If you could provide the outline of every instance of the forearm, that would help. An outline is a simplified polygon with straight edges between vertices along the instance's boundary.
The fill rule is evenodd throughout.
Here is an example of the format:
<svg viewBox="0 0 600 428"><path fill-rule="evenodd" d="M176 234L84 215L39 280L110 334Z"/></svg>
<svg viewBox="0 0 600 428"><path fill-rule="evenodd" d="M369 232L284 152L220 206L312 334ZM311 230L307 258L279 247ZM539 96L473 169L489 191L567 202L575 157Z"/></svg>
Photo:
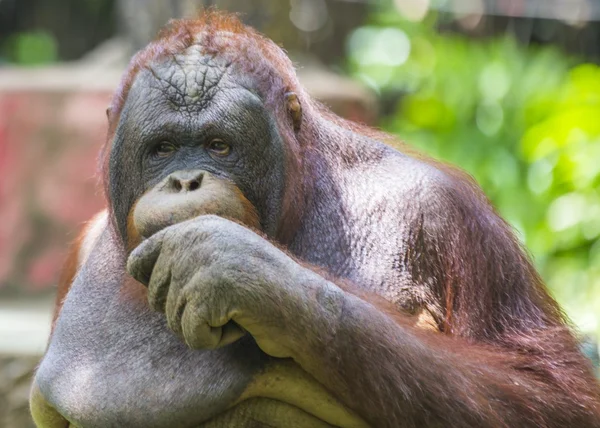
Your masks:
<svg viewBox="0 0 600 428"><path fill-rule="evenodd" d="M590 426L600 425L598 402L592 395L595 387L582 381L578 391L566 391L537 377L535 371L524 364L523 370L516 369L522 362L520 356L499 348L488 349L451 337L419 331L400 315L391 317L374 305L330 283L317 287L316 302L313 343L297 356L296 360L305 369L342 399L344 403L365 417L371 417L369 422L375 426L547 426L571 426L575 422ZM581 412L573 411L576 405ZM576 376L577 366L572 371Z"/></svg>
<svg viewBox="0 0 600 428"><path fill-rule="evenodd" d="M449 382L445 380L445 372L434 367L437 363L431 354L420 344L414 343L403 327L381 312L377 308L353 295L338 288L337 294L329 290L329 306L315 311L316 317L318 344L314 343L299 354L296 360L302 367L331 390L348 406L362 415L371 418L368 422L375 426L429 426L435 419L434 409L427 409L427 401L431 401L429 389L447 390ZM423 369L429 370L431 380L424 379ZM390 397L395 397L393 410L389 407ZM421 355L421 361L413 361ZM430 411L430 420L425 418ZM472 426L479 425L473 420ZM444 419L439 419L440 425Z"/></svg>

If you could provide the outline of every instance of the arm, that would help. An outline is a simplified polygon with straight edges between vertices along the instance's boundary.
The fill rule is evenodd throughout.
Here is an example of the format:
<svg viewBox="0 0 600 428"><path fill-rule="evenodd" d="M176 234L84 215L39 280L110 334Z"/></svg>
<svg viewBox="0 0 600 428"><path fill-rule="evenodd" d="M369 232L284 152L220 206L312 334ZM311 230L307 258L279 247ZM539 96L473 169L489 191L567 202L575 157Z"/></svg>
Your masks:
<svg viewBox="0 0 600 428"><path fill-rule="evenodd" d="M315 353L301 354L298 360L304 368L329 388L341 396L344 402L376 426L478 426L535 427L600 426L600 390L588 362L580 353L576 342L562 319L557 305L547 294L537 274L508 227L493 211L478 191L468 188L468 181L440 185L422 202L419 215L411 226L412 234L407 238L412 252L407 268L414 281L429 283L444 310L443 334L433 334L414 328L406 317L381 302L369 303L370 297L359 294L347 287L340 298L342 310L332 336L323 338Z"/></svg>
<svg viewBox="0 0 600 428"><path fill-rule="evenodd" d="M212 348L228 344L248 331L265 352L276 357L291 357L342 400L374 426L600 426L599 392L589 367L577 349L575 341L559 319L555 305L538 286L535 272L511 238L492 211L472 212L463 201L454 212L447 188L435 201L449 206L432 206L418 222L424 233L416 233L412 249L428 257L414 257L408 267L415 280L430 280L446 310L446 334L430 334L413 327L408 317L340 283L334 284L296 261L261 237L239 225L217 217L206 216L167 228L133 251L127 267L134 277L149 285L149 299L155 309L165 312L169 326L191 347Z"/></svg>
<svg viewBox="0 0 600 428"><path fill-rule="evenodd" d="M59 315L62 305L79 270L90 254L94 245L100 234L107 225L107 211L103 210L90 219L84 226L70 247L66 259L62 268L57 286L57 290L52 320L52 331Z"/></svg>
<svg viewBox="0 0 600 428"><path fill-rule="evenodd" d="M341 295L343 309L332 335L321 335L320 346L307 348L295 357L296 361L351 408L364 417L374 426L438 426L467 427L482 426L535 427L600 426L599 392L587 363L579 353L573 339L567 330L559 327L530 332L519 337L524 345L524 349L514 349L504 344L485 345L459 338L422 331L413 327L403 315L385 313L380 306L375 306L349 293ZM531 348L525 348L527 341Z"/></svg>

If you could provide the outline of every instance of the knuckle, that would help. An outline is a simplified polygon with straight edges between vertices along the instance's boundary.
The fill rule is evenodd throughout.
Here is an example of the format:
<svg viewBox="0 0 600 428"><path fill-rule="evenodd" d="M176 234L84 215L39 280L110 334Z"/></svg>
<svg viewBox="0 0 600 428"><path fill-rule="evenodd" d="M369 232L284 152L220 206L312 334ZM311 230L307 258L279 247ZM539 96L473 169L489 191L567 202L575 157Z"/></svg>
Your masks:
<svg viewBox="0 0 600 428"><path fill-rule="evenodd" d="M126 268L126 270L131 276L136 277L139 272L139 266L141 258L136 254L132 253L129 257L127 261Z"/></svg>
<svg viewBox="0 0 600 428"><path fill-rule="evenodd" d="M223 218L213 214L205 214L207 215L203 215L198 218L201 223L219 222L224 220Z"/></svg>
<svg viewBox="0 0 600 428"><path fill-rule="evenodd" d="M199 216L195 225L198 230L203 232L209 235L219 232L221 232L234 223L226 219L212 214Z"/></svg>
<svg viewBox="0 0 600 428"><path fill-rule="evenodd" d="M129 256L127 262L127 268L130 269L135 270L139 269L144 259L145 252L145 248L139 248L145 244L141 244L141 245L134 249Z"/></svg>

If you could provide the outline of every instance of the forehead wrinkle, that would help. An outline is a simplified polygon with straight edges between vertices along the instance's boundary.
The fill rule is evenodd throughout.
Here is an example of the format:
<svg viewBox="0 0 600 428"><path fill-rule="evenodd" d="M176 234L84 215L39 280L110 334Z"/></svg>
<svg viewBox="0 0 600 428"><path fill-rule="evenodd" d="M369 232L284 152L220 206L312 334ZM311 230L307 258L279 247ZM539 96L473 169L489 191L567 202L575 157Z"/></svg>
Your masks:
<svg viewBox="0 0 600 428"><path fill-rule="evenodd" d="M157 83L157 87L161 90L174 110L195 113L207 107L224 83L225 77L229 75L229 68L230 64L218 61L213 57L203 54L199 46L192 46L182 53L174 55L168 59L157 64L152 64L147 67Z"/></svg>
<svg viewBox="0 0 600 428"><path fill-rule="evenodd" d="M161 138L167 139L178 136L182 138L191 138L201 130L211 128L215 130L231 128L243 129L245 122L257 120L257 116L248 116L249 111L265 108L263 100L250 86L237 81L237 76L233 76L233 71L221 66L219 70L228 76L220 75L221 79L217 90L206 100L199 95L199 100L188 99L183 108L173 104L172 82L166 78L173 74L172 62L159 64L152 69L146 68L137 77L132 87L118 128L125 130L127 135L123 142L128 146L136 141L141 142L154 141ZM198 69L197 62L181 57L176 68L182 77L181 67L193 65ZM176 96L185 97L182 84L181 96L177 91ZM202 96L205 91L200 86L197 90ZM194 78L195 85L202 85L198 78ZM203 62L210 63L210 58L202 57ZM191 84L188 83L186 92L190 92ZM222 122L227 120L227 126Z"/></svg>
<svg viewBox="0 0 600 428"><path fill-rule="evenodd" d="M161 139L177 138L181 141L192 140L199 135L212 131L222 132L228 129L242 129L244 124L253 119L254 126L257 126L258 117L249 112L262 107L260 100L253 93L237 88L235 90L227 89L220 91L219 95L201 111L192 114L186 111L173 111L162 96L152 109L146 109L143 103L136 103L130 107L138 113L123 115L125 135L123 139L126 145L141 149L145 146L145 142L152 142Z"/></svg>

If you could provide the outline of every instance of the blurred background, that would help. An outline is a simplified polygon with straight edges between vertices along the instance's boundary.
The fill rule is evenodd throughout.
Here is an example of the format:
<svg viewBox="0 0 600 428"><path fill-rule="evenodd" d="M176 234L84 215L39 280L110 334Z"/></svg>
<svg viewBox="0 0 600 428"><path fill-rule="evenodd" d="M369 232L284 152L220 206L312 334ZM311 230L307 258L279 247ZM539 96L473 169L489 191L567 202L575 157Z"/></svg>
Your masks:
<svg viewBox="0 0 600 428"><path fill-rule="evenodd" d="M597 365L600 330L600 57L600 0L50 0L0 0L0 427L29 427L26 400L31 371L44 349L59 269L68 245L84 222L104 205L97 174L97 153L106 136L105 108L132 53L146 44L169 18L194 15L199 8L212 6L240 13L243 20L284 46L298 66L300 78L312 94L343 116L383 128L430 155L453 163L472 173L529 250L550 289L582 335L582 347Z"/></svg>

